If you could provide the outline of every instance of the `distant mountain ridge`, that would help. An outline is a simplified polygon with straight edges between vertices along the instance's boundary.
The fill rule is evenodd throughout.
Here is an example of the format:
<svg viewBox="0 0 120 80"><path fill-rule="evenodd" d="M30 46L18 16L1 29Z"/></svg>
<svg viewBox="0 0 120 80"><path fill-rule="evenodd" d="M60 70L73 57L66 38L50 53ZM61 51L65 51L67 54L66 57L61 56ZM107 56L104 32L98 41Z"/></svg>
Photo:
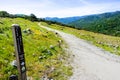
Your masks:
<svg viewBox="0 0 120 80"><path fill-rule="evenodd" d="M91 15L85 16L82 18L78 20L74 21L70 23L68 24L70 24L77 27L86 27L85 24L88 23L86 24L91 23L95 22L93 21L98 21L102 19L107 19L112 18L116 16L120 15L120 11L115 11L117 12L111 12L100 14Z"/></svg>
<svg viewBox="0 0 120 80"><path fill-rule="evenodd" d="M111 12L100 14L85 16L85 17L80 19L76 21L74 21L68 24L74 26L76 28L82 29L94 32L101 33L114 36L120 36L120 11L115 11L117 12Z"/></svg>
<svg viewBox="0 0 120 80"><path fill-rule="evenodd" d="M94 32L101 33L114 36L120 36L120 11L116 11L114 12L110 12L99 14L98 14L83 16L70 17L64 18L56 18L58 17L52 18L48 17L44 19L47 20L59 22L63 24L66 24L74 27L74 28L87 30L90 31Z"/></svg>
<svg viewBox="0 0 120 80"><path fill-rule="evenodd" d="M68 24L74 21L76 21L83 17L84 16L74 16L76 17L71 17L61 18L55 17L51 18L53 17L49 17L43 18L46 20L59 22L63 24Z"/></svg>

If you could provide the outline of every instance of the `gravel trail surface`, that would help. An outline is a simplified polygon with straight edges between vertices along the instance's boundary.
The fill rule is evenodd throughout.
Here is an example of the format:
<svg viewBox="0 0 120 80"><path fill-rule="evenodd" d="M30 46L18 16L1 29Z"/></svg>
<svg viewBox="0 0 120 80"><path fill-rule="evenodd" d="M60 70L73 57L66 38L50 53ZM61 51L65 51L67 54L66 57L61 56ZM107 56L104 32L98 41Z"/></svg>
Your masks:
<svg viewBox="0 0 120 80"><path fill-rule="evenodd" d="M69 34L56 30L43 26L42 26L39 24L40 26L48 30L50 30L58 33L64 40L66 42L68 46L68 50L72 52L70 53L73 57L72 56L73 60L74 61L70 62L73 67L73 75L68 79L71 80L120 80L120 57L116 55L112 54L97 47L88 42L78 38L73 35Z"/></svg>

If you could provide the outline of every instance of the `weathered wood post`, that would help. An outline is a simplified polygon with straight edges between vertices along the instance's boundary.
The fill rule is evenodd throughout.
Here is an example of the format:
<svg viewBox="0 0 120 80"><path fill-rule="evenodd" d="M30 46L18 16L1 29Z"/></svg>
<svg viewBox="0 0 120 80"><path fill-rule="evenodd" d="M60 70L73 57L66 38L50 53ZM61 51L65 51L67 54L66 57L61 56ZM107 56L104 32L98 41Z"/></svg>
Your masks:
<svg viewBox="0 0 120 80"><path fill-rule="evenodd" d="M22 39L21 29L19 25L17 24L13 24L12 27L13 36L14 40L15 50L16 54L17 66L19 74L18 78L19 76L19 80L27 80L26 73L26 67L25 62L24 51Z"/></svg>

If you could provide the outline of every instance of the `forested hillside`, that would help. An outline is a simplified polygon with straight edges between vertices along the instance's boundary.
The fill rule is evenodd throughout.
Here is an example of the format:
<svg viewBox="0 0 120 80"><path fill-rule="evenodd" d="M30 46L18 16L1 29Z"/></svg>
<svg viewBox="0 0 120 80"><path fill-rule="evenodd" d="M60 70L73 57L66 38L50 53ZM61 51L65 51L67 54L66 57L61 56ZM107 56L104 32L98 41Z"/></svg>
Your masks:
<svg viewBox="0 0 120 80"><path fill-rule="evenodd" d="M99 33L108 34L106 35L120 36L120 11L118 11L114 12L106 13L102 14L92 15L84 17L79 20L75 21L69 24L71 25L75 27L75 28L89 30L87 31L91 31Z"/></svg>

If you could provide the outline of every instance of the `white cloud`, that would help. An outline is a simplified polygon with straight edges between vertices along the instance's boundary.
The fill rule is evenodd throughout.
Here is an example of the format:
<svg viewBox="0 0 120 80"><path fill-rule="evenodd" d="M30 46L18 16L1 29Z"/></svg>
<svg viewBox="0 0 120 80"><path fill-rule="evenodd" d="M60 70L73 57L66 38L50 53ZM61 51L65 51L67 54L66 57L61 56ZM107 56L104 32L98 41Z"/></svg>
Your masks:
<svg viewBox="0 0 120 80"><path fill-rule="evenodd" d="M54 17L64 17L75 16L79 16L93 14L107 12L118 10L120 10L120 5L119 7L120 2L114 2L110 3L112 2L106 3L99 3L93 4L89 1L88 3L88 0L76 0L78 1L72 0L70 1L72 2L70 2L66 1L64 4L64 6L61 1L51 0L38 0L40 1L36 0L35 1L29 0L24 1L26 2L21 2L24 0L18 1L18 2L15 0L13 0L17 2L16 5L14 4L9 4L13 2L3 3L5 4L0 3L0 10L5 10L13 14L20 13L25 14L29 15L27 14L33 13L39 17L49 17L47 16ZM75 4L70 5L70 3L73 3L75 1L75 3L77 3L77 5ZM10 0L6 0L8 1ZM61 0L63 1L65 0ZM59 3L60 2L62 3ZM68 5L65 5L66 4ZM85 5L82 5L83 4Z"/></svg>
<svg viewBox="0 0 120 80"><path fill-rule="evenodd" d="M71 8L66 8L58 10L52 11L46 11L42 14L41 12L41 16L44 15L42 16L47 16L56 17L54 16L60 17L64 17L75 16L79 16L93 14L101 13L113 11L120 10L120 6L115 6L120 4L120 3L111 3L113 4L109 3L106 3L102 4L90 4L86 6Z"/></svg>

